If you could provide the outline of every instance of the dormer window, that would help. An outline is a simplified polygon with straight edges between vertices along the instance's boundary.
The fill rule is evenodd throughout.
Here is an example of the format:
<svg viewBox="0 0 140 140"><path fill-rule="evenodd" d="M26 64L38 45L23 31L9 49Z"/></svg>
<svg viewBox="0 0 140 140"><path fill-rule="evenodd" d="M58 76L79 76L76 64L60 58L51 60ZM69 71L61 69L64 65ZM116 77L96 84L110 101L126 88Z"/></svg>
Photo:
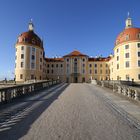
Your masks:
<svg viewBox="0 0 140 140"><path fill-rule="evenodd" d="M138 39L140 39L140 33L138 33L137 36Z"/></svg>
<svg viewBox="0 0 140 140"><path fill-rule="evenodd" d="M27 40L29 39L25 38L25 42L29 41Z"/></svg>
<svg viewBox="0 0 140 140"><path fill-rule="evenodd" d="M35 39L32 39L32 43L35 44Z"/></svg>
<svg viewBox="0 0 140 140"><path fill-rule="evenodd" d="M22 41L25 42L25 38L23 38Z"/></svg>
<svg viewBox="0 0 140 140"><path fill-rule="evenodd" d="M126 41L129 40L129 35L126 35L125 39Z"/></svg>

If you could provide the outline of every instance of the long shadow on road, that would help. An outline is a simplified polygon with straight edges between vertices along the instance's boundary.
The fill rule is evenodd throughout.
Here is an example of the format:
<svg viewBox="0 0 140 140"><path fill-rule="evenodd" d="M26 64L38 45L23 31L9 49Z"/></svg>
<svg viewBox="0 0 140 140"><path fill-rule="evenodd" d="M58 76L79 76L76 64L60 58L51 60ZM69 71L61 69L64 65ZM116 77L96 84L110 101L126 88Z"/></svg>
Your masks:
<svg viewBox="0 0 140 140"><path fill-rule="evenodd" d="M44 90L37 98L29 98L21 100L21 103L26 104L20 108L20 107L15 110L16 111L15 115L13 112L9 114L8 113L9 117L7 120L4 118L5 119L0 125L0 139L3 140L16 140L27 134L27 133L30 128L30 127L39 117L55 100L57 100L60 95L68 86L68 84L63 84L59 86L58 86L49 92L47 94L47 90L46 89L46 95Z"/></svg>

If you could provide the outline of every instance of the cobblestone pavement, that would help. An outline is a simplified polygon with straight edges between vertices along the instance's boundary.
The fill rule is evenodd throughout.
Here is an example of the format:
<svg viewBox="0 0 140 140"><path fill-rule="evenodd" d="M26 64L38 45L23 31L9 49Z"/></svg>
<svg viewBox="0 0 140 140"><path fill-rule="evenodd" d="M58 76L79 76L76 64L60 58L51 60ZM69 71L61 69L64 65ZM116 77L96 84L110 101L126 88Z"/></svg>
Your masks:
<svg viewBox="0 0 140 140"><path fill-rule="evenodd" d="M22 99L17 103L7 106L6 109L0 109L0 140L14 140L18 139L25 140L140 140L140 130L134 124L129 121L122 115L112 107L112 106L106 99L104 95L107 91L96 86L88 84L62 84L53 87L49 89L45 90L34 96Z"/></svg>

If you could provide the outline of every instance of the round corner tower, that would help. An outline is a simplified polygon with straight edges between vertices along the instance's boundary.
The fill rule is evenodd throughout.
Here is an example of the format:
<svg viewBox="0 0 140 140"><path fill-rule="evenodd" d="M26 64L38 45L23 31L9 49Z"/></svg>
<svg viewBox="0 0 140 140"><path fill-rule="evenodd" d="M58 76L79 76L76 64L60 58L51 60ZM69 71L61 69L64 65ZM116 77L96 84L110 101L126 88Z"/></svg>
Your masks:
<svg viewBox="0 0 140 140"><path fill-rule="evenodd" d="M138 82L140 81L140 28L134 27L133 28L132 20L128 14L128 18L126 20L126 24L125 28L117 37L115 42L114 55L114 63L113 61L114 68L113 72L111 76L113 80L134 80Z"/></svg>
<svg viewBox="0 0 140 140"><path fill-rule="evenodd" d="M15 71L15 80L18 82L24 82L28 80L32 80L34 79L38 80L42 80L43 76L43 66L44 52L43 43L41 39L35 34L34 30L34 26L32 22L33 21L30 21L28 27L29 27L28 31L23 33L19 35L15 46L16 50Z"/></svg>

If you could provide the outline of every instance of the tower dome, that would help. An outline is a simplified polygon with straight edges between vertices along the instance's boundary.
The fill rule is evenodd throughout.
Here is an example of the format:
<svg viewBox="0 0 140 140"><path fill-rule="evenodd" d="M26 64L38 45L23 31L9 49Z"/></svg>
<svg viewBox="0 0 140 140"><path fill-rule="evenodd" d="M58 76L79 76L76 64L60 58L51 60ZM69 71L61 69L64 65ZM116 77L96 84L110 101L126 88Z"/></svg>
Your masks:
<svg viewBox="0 0 140 140"><path fill-rule="evenodd" d="M140 41L140 28L136 28L132 27L134 28L128 28L122 31L118 36L116 40L115 45L119 45L126 42L131 41Z"/></svg>
<svg viewBox="0 0 140 140"><path fill-rule="evenodd" d="M28 29L30 29L26 32L21 33L18 37L17 44L16 42L17 45L22 44L28 44L37 46L43 48L43 43L40 38L37 34L35 34L34 30L34 26L32 22L32 20L30 21L28 27L29 25Z"/></svg>
<svg viewBox="0 0 140 140"><path fill-rule="evenodd" d="M126 20L126 24L125 28L117 37L115 42L115 46L118 45L119 45L126 42L131 41L140 41L140 28L133 27L132 23L132 19L129 17L129 13L128 16L128 18Z"/></svg>

